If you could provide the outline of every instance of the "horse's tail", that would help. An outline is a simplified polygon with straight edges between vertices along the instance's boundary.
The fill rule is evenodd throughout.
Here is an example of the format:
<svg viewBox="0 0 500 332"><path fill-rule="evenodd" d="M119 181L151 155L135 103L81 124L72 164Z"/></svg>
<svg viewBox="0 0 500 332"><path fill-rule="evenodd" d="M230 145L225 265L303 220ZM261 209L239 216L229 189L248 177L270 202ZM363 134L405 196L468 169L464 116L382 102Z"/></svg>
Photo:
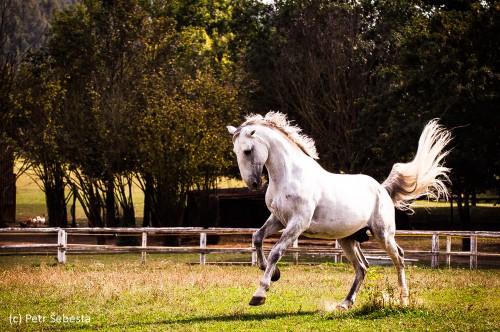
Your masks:
<svg viewBox="0 0 500 332"><path fill-rule="evenodd" d="M442 151L451 139L451 133L438 124L437 120L431 120L425 127L421 135L419 140L417 153L412 161L408 163L395 163L388 177L382 184L389 194L393 201L396 208L400 210L411 210L410 206L414 200L422 196L429 195L435 197L437 201L441 197L448 198L449 194L443 180L449 181L448 173L450 169L443 166L442 160L447 155L449 151Z"/></svg>

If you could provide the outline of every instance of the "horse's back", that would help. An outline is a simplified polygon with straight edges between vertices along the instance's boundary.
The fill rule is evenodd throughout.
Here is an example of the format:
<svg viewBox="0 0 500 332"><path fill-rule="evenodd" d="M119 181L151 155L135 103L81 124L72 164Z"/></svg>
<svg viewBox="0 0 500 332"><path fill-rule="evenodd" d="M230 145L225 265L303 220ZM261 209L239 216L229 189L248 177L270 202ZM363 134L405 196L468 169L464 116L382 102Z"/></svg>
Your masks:
<svg viewBox="0 0 500 332"><path fill-rule="evenodd" d="M368 175L360 174L351 175L349 174L334 174L330 173L329 176L319 181L318 184L324 193L325 198L338 204L345 205L356 205L361 202L365 203L373 201L377 199L383 187L374 179Z"/></svg>

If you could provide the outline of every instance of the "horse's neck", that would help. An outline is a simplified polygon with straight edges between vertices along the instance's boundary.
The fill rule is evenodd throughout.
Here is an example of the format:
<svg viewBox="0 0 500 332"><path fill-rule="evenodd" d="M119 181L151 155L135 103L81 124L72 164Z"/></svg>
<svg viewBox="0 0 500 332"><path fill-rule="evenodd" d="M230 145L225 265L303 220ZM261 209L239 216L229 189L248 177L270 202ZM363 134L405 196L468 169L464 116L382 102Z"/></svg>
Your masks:
<svg viewBox="0 0 500 332"><path fill-rule="evenodd" d="M280 186L289 181L291 176L304 168L308 164L307 159L311 158L307 156L293 143L279 134L275 133L269 140L269 156L266 165L270 179L270 185Z"/></svg>

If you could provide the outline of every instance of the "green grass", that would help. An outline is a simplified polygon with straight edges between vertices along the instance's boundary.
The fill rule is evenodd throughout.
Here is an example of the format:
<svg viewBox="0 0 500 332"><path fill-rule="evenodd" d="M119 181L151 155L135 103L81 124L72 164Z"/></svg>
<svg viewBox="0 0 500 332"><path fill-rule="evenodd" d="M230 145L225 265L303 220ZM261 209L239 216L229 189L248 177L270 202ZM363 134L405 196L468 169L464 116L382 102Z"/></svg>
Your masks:
<svg viewBox="0 0 500 332"><path fill-rule="evenodd" d="M35 180L35 178L25 173L20 176L16 182L16 219L23 221L31 217L39 215L46 215L45 196L39 185L40 183Z"/></svg>
<svg viewBox="0 0 500 332"><path fill-rule="evenodd" d="M261 273L256 267L232 266L199 266L179 262L179 256L165 255L149 255L147 265L141 265L138 255L123 255L79 256L71 255L66 265L58 265L52 256L2 257L0 264L0 331L41 331L45 330L92 331L97 330L114 331L323 331L500 331L500 279L498 270L471 271L458 269L434 270L418 267L407 268L407 277L411 295L410 307L402 307L393 300L397 278L393 267L371 267L354 308L349 311L328 311L331 306L345 297L353 278L352 267L344 264L324 264L313 266L281 266L282 278L271 286L266 304L260 307L250 307L247 303L258 284ZM84 317L84 323L51 323L51 316L62 319L66 316ZM45 317L45 322L26 322L26 315ZM23 323L11 325L8 317L19 316Z"/></svg>

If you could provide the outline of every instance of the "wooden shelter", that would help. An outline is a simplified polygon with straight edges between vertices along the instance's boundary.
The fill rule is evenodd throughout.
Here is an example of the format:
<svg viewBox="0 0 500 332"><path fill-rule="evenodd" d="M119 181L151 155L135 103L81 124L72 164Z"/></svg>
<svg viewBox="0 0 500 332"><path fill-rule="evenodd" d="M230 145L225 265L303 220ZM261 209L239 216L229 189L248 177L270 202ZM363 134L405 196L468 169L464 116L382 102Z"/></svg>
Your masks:
<svg viewBox="0 0 500 332"><path fill-rule="evenodd" d="M257 191L252 191L246 188L233 188L229 189L219 189L209 192L197 191L193 191L188 194L188 200L184 225L190 227L214 227L237 228L259 228L266 221L270 214L265 204L265 193L267 188Z"/></svg>

